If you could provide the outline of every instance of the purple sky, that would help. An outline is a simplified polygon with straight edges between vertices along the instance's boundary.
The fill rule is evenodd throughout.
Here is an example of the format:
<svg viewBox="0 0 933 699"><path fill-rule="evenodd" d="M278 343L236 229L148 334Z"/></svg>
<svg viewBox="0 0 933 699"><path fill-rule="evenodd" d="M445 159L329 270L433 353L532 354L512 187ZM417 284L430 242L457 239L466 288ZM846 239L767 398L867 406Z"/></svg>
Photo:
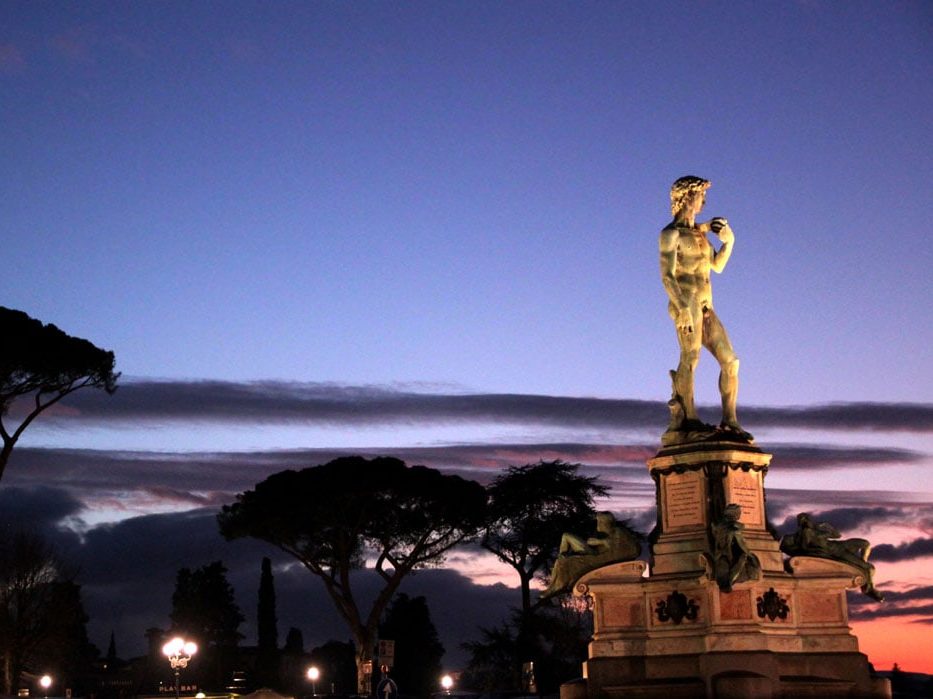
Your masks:
<svg viewBox="0 0 933 699"><path fill-rule="evenodd" d="M6 2L0 5L0 236L3 246L0 302L115 351L125 386L111 399L84 394L28 430L0 491L44 522L66 521L84 535L55 534L83 565L93 640L104 648L112 626L127 653L141 650L145 626L166 624L175 569L225 559L247 616L252 622L262 546L221 543L209 520L218 506L277 469L319 463L340 450L382 452L487 479L507 464L559 457L582 462L613 485L613 508L649 523L654 491L643 467L666 423L667 371L676 364L676 343L658 273L657 233L669 220L667 189L677 176L694 173L713 180L705 215L727 215L736 234L735 254L714 284L717 309L742 360L740 418L775 459L769 479L769 515L777 523L803 508L830 513L879 544L879 579L905 598L888 605L904 636L933 629L932 346L927 230L933 163L930 3L802 2L793 3L325 2L74 3ZM485 622L516 600L514 590L475 584L493 579L469 551L447 569L421 574L411 593L453 576ZM281 562L277 582L295 591L282 624L302 626L311 642L345 637L326 603L306 600L316 581ZM158 562L163 578L113 565L113 552L133 550ZM715 363L702 357L698 401L715 403ZM453 611L432 603L450 653L457 654Z"/></svg>

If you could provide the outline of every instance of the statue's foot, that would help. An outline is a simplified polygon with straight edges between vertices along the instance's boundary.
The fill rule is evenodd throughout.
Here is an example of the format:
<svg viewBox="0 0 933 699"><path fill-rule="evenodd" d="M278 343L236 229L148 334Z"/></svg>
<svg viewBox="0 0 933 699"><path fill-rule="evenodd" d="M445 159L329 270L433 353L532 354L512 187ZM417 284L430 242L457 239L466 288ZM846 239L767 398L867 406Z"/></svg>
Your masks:
<svg viewBox="0 0 933 699"><path fill-rule="evenodd" d="M753 436L741 428L737 421L728 420L730 421L723 420L720 424L718 428L719 431L727 434L728 436L750 442L753 440Z"/></svg>
<svg viewBox="0 0 933 699"><path fill-rule="evenodd" d="M683 420L678 429L669 428L662 436L662 445L669 446L708 441L715 438L719 433L718 429L695 418L688 418Z"/></svg>
<svg viewBox="0 0 933 699"><path fill-rule="evenodd" d="M716 429L711 425L707 424L696 418L686 418L682 424L681 431L688 432L712 432Z"/></svg>
<svg viewBox="0 0 933 699"><path fill-rule="evenodd" d="M862 587L862 592L878 602L883 602L885 596L872 585L870 584Z"/></svg>

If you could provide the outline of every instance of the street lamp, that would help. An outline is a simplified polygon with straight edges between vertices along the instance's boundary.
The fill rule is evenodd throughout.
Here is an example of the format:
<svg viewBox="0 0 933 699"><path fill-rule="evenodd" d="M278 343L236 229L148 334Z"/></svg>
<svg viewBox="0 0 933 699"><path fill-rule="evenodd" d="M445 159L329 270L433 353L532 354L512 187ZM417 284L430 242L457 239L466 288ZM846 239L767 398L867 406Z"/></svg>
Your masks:
<svg viewBox="0 0 933 699"><path fill-rule="evenodd" d="M46 699L47 699L48 695L48 691L52 683L52 677L46 674L41 677L39 681L40 686L43 688L45 695Z"/></svg>
<svg viewBox="0 0 933 699"><path fill-rule="evenodd" d="M307 671L307 678L311 681L312 685L312 697L316 696L316 683L320 676L320 670L315 666L310 666Z"/></svg>
<svg viewBox="0 0 933 699"><path fill-rule="evenodd" d="M445 674L440 681L442 687L445 691L448 696L452 687L454 683L452 676L448 674Z"/></svg>
<svg viewBox="0 0 933 699"><path fill-rule="evenodd" d="M180 686L179 681L181 669L186 668L191 657L197 652L197 646L194 642L186 641L180 637L175 637L164 645L162 650L163 654L167 657L174 672L175 695L176 699L179 699L180 693Z"/></svg>

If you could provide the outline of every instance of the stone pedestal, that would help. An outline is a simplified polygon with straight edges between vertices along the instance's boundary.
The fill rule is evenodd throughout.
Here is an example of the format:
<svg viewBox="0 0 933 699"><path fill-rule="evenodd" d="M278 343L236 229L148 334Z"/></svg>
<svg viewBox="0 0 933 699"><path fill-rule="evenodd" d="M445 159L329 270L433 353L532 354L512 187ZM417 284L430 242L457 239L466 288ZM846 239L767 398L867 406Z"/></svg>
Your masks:
<svg viewBox="0 0 933 699"><path fill-rule="evenodd" d="M778 543L766 529L764 479L772 456L750 445L731 443L711 443L696 447L665 449L648 462L649 473L656 483L658 520L657 537L652 546L652 576L705 571L704 560L710 553L709 526L720 519L727 504L734 503L741 506L745 537L766 572L783 572L783 562Z"/></svg>
<svg viewBox="0 0 933 699"><path fill-rule="evenodd" d="M619 699L633 697L694 698L891 697L888 680L871 677L868 663L849 627L845 591L865 583L859 571L846 563L807 557L792 558L786 566L777 541L767 528L764 480L772 456L751 445L731 443L707 443L666 448L647 463L657 488L658 524L652 539L651 566L641 560L618 563L589 572L576 583L574 594L590 596L594 606L594 632L584 670L584 685L574 684L562 689L562 699ZM713 575L710 526L721 519L726 504L740 504L745 542L761 563L758 578L734 584L730 591L723 591Z"/></svg>

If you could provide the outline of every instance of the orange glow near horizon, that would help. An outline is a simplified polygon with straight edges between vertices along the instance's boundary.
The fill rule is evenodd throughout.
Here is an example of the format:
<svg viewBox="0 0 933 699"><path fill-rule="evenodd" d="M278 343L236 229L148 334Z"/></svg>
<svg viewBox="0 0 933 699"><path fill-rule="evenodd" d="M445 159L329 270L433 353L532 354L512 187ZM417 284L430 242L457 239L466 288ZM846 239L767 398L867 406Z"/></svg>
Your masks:
<svg viewBox="0 0 933 699"><path fill-rule="evenodd" d="M933 674L933 625L919 621L919 617L903 617L851 622L851 626L859 641L859 648L873 665L876 671L890 671L895 663L905 672L911 672Z"/></svg>

